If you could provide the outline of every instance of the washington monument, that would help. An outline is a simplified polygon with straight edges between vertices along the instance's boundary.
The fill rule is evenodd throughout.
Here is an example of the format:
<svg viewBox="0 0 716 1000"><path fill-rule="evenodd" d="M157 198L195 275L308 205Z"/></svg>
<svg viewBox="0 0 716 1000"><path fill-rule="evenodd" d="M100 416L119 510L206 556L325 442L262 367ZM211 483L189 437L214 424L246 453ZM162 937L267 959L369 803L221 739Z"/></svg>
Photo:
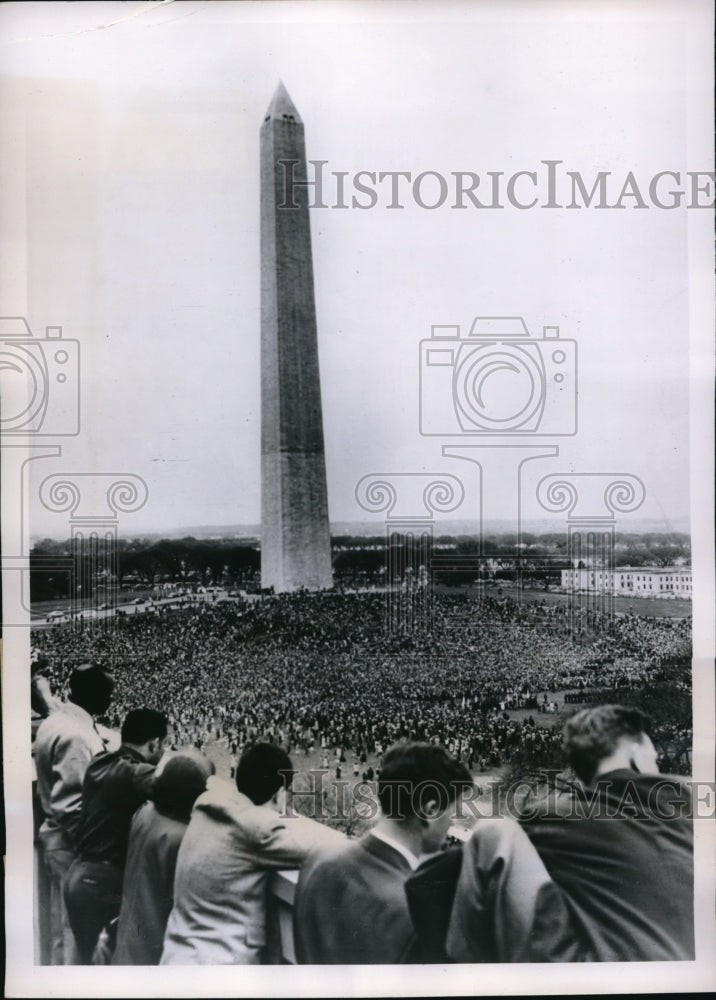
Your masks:
<svg viewBox="0 0 716 1000"><path fill-rule="evenodd" d="M332 571L312 260L306 181L306 162L303 123L283 84L279 84L266 113L261 131L261 357L262 423L262 508L261 571L262 585L283 593L303 587L313 590L332 587Z"/></svg>

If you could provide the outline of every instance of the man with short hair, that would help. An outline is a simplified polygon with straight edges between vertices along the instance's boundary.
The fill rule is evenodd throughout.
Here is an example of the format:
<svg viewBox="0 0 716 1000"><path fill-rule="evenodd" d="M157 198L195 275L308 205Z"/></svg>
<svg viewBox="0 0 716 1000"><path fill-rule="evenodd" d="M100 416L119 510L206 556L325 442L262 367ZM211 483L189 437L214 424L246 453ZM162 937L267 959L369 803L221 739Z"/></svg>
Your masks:
<svg viewBox="0 0 716 1000"><path fill-rule="evenodd" d="M565 747L568 759L582 785L569 795L552 795L522 823L555 882L562 887L597 961L694 960L693 836L690 790L683 779L658 773L657 754L648 732L648 720L640 710L613 704L583 710L568 720L565 730Z"/></svg>
<svg viewBox="0 0 716 1000"><path fill-rule="evenodd" d="M405 891L406 880L426 856L436 853L445 839L452 817L451 806L472 780L468 771L441 747L417 742L395 745L386 753L377 788L382 813L376 825L357 842L349 842L336 852L314 858L301 870L294 909L294 936L298 962L306 964L393 964L420 959L414 953L415 934Z"/></svg>
<svg viewBox="0 0 716 1000"><path fill-rule="evenodd" d="M300 875L294 911L294 932L298 962L309 964L372 964L470 962L518 962L562 960L583 954L564 901L523 831L513 819L479 819L465 848L441 851L461 795L474 785L470 773L441 746L408 742L396 745L387 752L377 785L382 817L366 836L330 857L321 857L305 866Z"/></svg>
<svg viewBox="0 0 716 1000"><path fill-rule="evenodd" d="M174 890L174 905L167 924L161 965L260 964L268 960L266 949L268 877L272 871L299 867L313 849L344 839L342 835L312 820L285 811L286 793L294 773L290 758L277 744L260 742L244 751L237 767L235 786L214 776L208 779L206 792L197 799L178 854Z"/></svg>
<svg viewBox="0 0 716 1000"><path fill-rule="evenodd" d="M81 964L89 964L102 928L119 913L130 826L134 813L151 793L157 764L162 757L167 731L167 717L159 711L143 708L128 712L122 727L120 747L117 751L98 755L87 768L82 791L82 810L78 838L78 858L71 867L65 887L65 900L78 947Z"/></svg>
<svg viewBox="0 0 716 1000"><path fill-rule="evenodd" d="M69 682L69 700L63 703L51 697L46 679L36 676L33 680L33 700L41 706L46 717L38 727L35 743L35 763L39 796L45 818L39 832L45 862L50 878L50 907L51 965L74 964L76 949L63 897L64 882L76 855L82 803L82 786L86 770L92 758L106 749L93 718L105 713L110 703L114 685L110 676L94 663L85 663L72 670Z"/></svg>

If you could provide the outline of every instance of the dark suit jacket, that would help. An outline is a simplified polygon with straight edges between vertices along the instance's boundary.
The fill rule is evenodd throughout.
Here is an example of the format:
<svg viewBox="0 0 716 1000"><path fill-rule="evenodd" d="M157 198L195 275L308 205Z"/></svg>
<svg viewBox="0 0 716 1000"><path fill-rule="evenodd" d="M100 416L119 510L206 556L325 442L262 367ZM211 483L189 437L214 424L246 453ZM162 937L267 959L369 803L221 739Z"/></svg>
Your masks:
<svg viewBox="0 0 716 1000"><path fill-rule="evenodd" d="M417 936L412 951L415 961L425 964L435 963L444 964L452 961L447 953L445 943L452 911L456 889L462 866L463 850L461 846L446 850L426 861L407 878L405 888L412 921Z"/></svg>
<svg viewBox="0 0 716 1000"><path fill-rule="evenodd" d="M294 909L294 937L298 962L304 964L395 964L410 961L415 937L404 887L411 870L407 860L391 846L369 833L361 839L328 856L323 855L304 866L299 878Z"/></svg>
<svg viewBox="0 0 716 1000"><path fill-rule="evenodd" d="M131 821L136 810L145 802L152 790L156 768L145 761L141 754L129 746L121 745L118 751L97 754L86 769L82 790L82 807L78 838L78 854L84 861L109 862L122 870L125 866Z"/></svg>
<svg viewBox="0 0 716 1000"><path fill-rule="evenodd" d="M693 905L693 839L690 792L680 778L646 775L626 770L616 770L600 777L593 787L548 800L522 824L556 883L562 887L598 961L686 960L694 958Z"/></svg>

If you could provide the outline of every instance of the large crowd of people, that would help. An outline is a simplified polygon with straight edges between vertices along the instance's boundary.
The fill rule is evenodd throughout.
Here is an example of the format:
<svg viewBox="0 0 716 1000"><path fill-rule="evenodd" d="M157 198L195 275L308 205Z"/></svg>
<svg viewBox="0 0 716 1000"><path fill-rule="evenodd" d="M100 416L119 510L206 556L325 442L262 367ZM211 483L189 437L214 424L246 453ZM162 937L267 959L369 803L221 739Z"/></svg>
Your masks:
<svg viewBox="0 0 716 1000"><path fill-rule="evenodd" d="M610 839L612 881L604 891L593 888L603 879L602 825L579 812L579 794L564 817L550 808L538 822L479 819L464 846L442 854L457 796L482 792L479 774L507 767L515 774L567 763L584 786L606 777L604 806L618 807L627 791L640 794L650 811L659 785L657 753L640 710L603 704L636 696L670 675L682 680L690 649L689 621L616 618L543 604L437 595L401 628L384 594L296 593L246 603L214 602L95 622L77 622L35 630L32 693L36 714L35 762L40 810L36 841L48 883L48 962L55 964L251 964L278 960L267 939L267 879L272 869L302 866L293 921L298 960L315 964L420 961L532 961L665 959L693 957L693 935L684 917L691 905L691 852L686 791L679 820L654 814L646 843L643 824ZM310 768L310 759L352 775L354 797L362 776L379 801L379 819L358 840L301 814L302 782L286 797L294 775ZM567 723L566 745L558 721L578 701L594 704ZM575 843L588 862L572 872L565 864ZM232 762L230 782L214 763L218 746ZM663 900L677 901L678 917L665 918Z"/></svg>
<svg viewBox="0 0 716 1000"><path fill-rule="evenodd" d="M429 619L410 631L386 631L385 594L297 594L272 597L246 605L224 602L129 616L111 624L76 623L35 630L33 643L49 660L48 674L55 692L61 696L72 667L90 660L110 669L116 684L112 709L101 721L117 730L126 712L139 705L167 712L170 745L204 747L211 741L222 741L233 758L256 739L273 741L298 756L339 750L338 759L355 757L362 766L400 738L443 744L476 773L503 765L518 747L538 767L560 747L561 736L545 713L554 713L562 703L577 702L581 691L615 691L623 702L631 689L643 688L667 663L690 654L690 620L613 617L582 611L575 621L564 606L535 603L521 605L509 598L470 600L443 594L433 597Z"/></svg>

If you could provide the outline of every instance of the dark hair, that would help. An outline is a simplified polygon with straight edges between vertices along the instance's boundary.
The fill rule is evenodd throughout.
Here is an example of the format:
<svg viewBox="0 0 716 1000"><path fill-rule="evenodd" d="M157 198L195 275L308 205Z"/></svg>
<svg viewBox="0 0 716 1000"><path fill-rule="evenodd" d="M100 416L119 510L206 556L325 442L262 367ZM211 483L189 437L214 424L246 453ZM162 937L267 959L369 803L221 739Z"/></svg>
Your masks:
<svg viewBox="0 0 716 1000"><path fill-rule="evenodd" d="M213 763L206 758L202 761L193 756L178 754L167 761L162 771L154 782L151 797L158 811L164 815L188 823L194 802L205 791L207 777L215 771Z"/></svg>
<svg viewBox="0 0 716 1000"><path fill-rule="evenodd" d="M114 688L114 682L110 675L101 667L92 661L76 667L71 673L69 683L71 701L83 708L92 715L102 714L109 706Z"/></svg>
<svg viewBox="0 0 716 1000"><path fill-rule="evenodd" d="M166 717L161 711L145 708L130 710L125 718L121 731L121 743L128 743L140 746L154 739L163 739L167 736L168 722Z"/></svg>
<svg viewBox="0 0 716 1000"><path fill-rule="evenodd" d="M473 785L472 777L464 764L451 756L443 747L426 743L406 742L394 745L385 755L378 782L378 796L383 814L390 819L426 818L425 805L431 801L437 802L443 812L462 790Z"/></svg>
<svg viewBox="0 0 716 1000"><path fill-rule="evenodd" d="M281 787L290 787L294 772L291 760L285 751L275 744L269 743L258 743L245 750L238 763L236 774L236 788L258 806L268 802Z"/></svg>
<svg viewBox="0 0 716 1000"><path fill-rule="evenodd" d="M649 723L648 717L638 709L616 705L605 705L580 711L568 720L565 727L564 747L570 764L577 775L584 782L589 782L595 777L600 761L609 756L615 751L620 740L625 737L640 738L643 734L648 733Z"/></svg>

